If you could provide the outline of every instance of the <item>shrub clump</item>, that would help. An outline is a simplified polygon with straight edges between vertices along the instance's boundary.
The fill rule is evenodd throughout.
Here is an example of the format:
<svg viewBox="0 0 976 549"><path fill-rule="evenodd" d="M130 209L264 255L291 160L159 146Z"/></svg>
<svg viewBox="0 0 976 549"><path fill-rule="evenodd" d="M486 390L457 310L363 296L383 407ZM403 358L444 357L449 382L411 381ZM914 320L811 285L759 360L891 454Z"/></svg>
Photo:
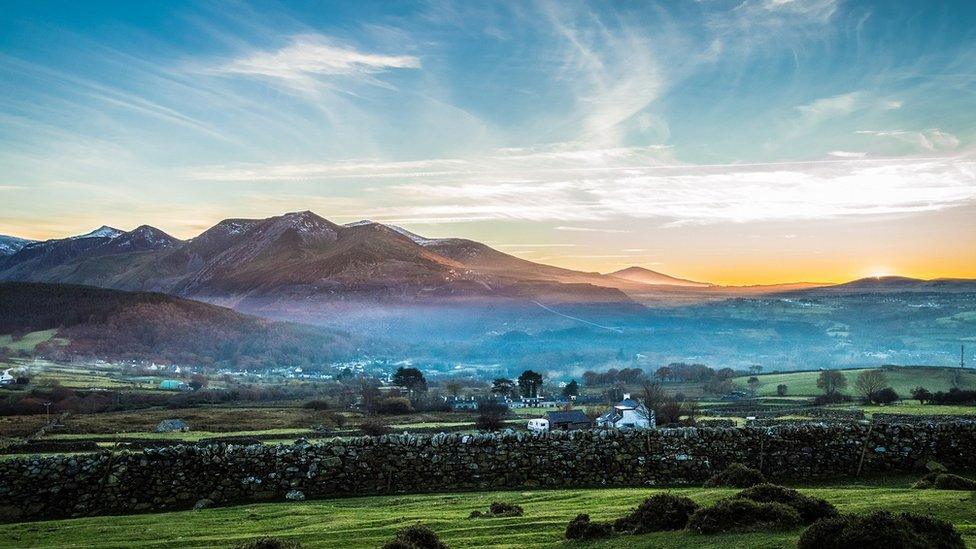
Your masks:
<svg viewBox="0 0 976 549"><path fill-rule="evenodd" d="M588 514L580 514L568 524L565 533L566 539L575 540L590 540L604 538L608 537L612 535L612 525L604 523L592 522Z"/></svg>
<svg viewBox="0 0 976 549"><path fill-rule="evenodd" d="M949 490L972 491L976 490L976 481L968 478L953 474L940 472L931 472L923 476L911 486L915 489L926 489L935 488L945 490Z"/></svg>
<svg viewBox="0 0 976 549"><path fill-rule="evenodd" d="M646 499L635 509L629 514L615 521L613 526L616 531L637 534L643 534L656 531L677 530L683 529L687 524L690 517L700 506L689 498L668 494L658 494Z"/></svg>
<svg viewBox="0 0 976 549"><path fill-rule="evenodd" d="M733 463L724 470L708 479L705 484L706 487L721 487L748 488L752 486L766 482L764 475L758 470L737 463Z"/></svg>
<svg viewBox="0 0 976 549"><path fill-rule="evenodd" d="M820 520L811 525L801 536L798 542L798 549L844 549L852 547L859 547L864 549L877 548L921 549L961 549L966 546L960 535L951 523L932 517L907 513L896 515L886 511L880 511L869 515L844 515Z"/></svg>
<svg viewBox="0 0 976 549"><path fill-rule="evenodd" d="M368 419L362 422L359 426L360 431L364 434L370 436L378 436L390 433L390 428L385 424L374 419Z"/></svg>
<svg viewBox="0 0 976 549"><path fill-rule="evenodd" d="M285 540L275 537L264 537L244 542L235 546L235 549L301 549L301 544L295 541Z"/></svg>
<svg viewBox="0 0 976 549"><path fill-rule="evenodd" d="M760 503L779 503L784 504L796 510L804 523L809 524L823 518L837 516L838 512L834 506L825 500L805 495L795 490L781 486L767 483L754 486L740 492L733 497L739 499L748 499Z"/></svg>
<svg viewBox="0 0 976 549"><path fill-rule="evenodd" d="M938 489L947 490L960 490L971 491L976 490L976 481L958 475L946 473L943 473L936 476L933 482L933 486Z"/></svg>
<svg viewBox="0 0 976 549"><path fill-rule="evenodd" d="M716 502L713 506L696 511L690 518L687 527L689 531L701 534L711 534L737 532L748 532L770 530L785 530L795 528L802 523L799 513L790 506L780 503L761 503L746 499L726 499Z"/></svg>
<svg viewBox="0 0 976 549"><path fill-rule="evenodd" d="M486 513L479 510L472 511L468 518L488 518L511 517L523 516L524 511L521 506L504 502L493 502Z"/></svg>
<svg viewBox="0 0 976 549"><path fill-rule="evenodd" d="M399 530L395 535L394 539L384 544L383 549L447 549L447 547L431 529L425 525L419 523Z"/></svg>

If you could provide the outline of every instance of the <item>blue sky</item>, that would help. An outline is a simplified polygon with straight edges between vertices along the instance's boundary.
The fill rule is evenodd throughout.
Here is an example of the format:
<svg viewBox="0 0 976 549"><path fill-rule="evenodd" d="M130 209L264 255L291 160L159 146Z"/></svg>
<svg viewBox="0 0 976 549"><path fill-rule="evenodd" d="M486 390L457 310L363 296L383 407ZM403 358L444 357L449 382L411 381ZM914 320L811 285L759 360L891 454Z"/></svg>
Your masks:
<svg viewBox="0 0 976 549"><path fill-rule="evenodd" d="M0 204L0 233L42 238L82 232L105 222L125 229L146 222L187 238L225 217L270 215L306 208L341 223L366 218L402 224L423 234L475 237L529 259L603 271L635 263L675 274L733 282L803 278L832 279L887 270L926 275L976 276L976 259L962 260L963 246L975 249L976 167L972 153L976 119L976 9L972 2L802 0L691 0L683 2L9 2L0 25ZM790 269L769 266L787 258Z"/></svg>

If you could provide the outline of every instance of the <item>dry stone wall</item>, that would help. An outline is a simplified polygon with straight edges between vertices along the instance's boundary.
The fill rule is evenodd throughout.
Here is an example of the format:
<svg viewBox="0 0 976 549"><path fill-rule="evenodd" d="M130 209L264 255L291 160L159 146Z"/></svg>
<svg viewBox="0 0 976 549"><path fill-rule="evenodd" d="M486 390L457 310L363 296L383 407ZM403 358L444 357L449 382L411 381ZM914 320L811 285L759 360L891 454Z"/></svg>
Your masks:
<svg viewBox="0 0 976 549"><path fill-rule="evenodd" d="M912 471L922 459L936 459L952 469L976 469L976 421L959 421L949 423L811 425L770 427L665 429L628 432L597 430L539 434L511 433L478 435L442 434L431 436L392 435L310 444L240 446L226 443L153 448L139 452L6 460L0 462L0 516L4 521L186 509L197 503L231 504L241 502L309 498L441 491L602 486L648 486L698 483L735 461L759 468L770 477L789 480L853 475L862 463L864 473Z"/></svg>

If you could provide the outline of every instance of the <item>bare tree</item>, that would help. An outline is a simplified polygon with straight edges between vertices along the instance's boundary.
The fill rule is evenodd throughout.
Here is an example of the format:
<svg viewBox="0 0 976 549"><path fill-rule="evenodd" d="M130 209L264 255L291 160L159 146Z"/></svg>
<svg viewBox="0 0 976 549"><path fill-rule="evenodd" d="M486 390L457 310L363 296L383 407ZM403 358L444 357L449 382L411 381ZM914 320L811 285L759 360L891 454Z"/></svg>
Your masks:
<svg viewBox="0 0 976 549"><path fill-rule="evenodd" d="M875 393L888 386L888 381L886 376L883 371L875 369L860 372L857 377L854 385L856 390L869 402L873 402Z"/></svg>
<svg viewBox="0 0 976 549"><path fill-rule="evenodd" d="M666 392L661 384L657 382L645 382L642 387L643 398L644 404L648 410L657 410L665 401L670 400Z"/></svg>

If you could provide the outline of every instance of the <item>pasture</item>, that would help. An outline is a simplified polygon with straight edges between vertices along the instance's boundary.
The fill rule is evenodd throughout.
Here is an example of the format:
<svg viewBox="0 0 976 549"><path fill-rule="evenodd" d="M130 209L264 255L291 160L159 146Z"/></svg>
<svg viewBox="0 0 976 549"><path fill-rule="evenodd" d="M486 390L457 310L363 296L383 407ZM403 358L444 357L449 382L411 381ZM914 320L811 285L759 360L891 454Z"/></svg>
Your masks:
<svg viewBox="0 0 976 549"><path fill-rule="evenodd" d="M960 389L976 389L976 373L971 369L960 371L956 368L903 367L883 368L889 384L902 398L910 398L910 390L918 385L933 391L947 391L951 386L949 376L957 373L960 377ZM760 385L757 392L758 396L777 396L777 385L783 384L787 385L787 395L810 397L819 395L824 392L816 386L816 382L820 371L804 371L802 372L773 373L757 375ZM848 388L843 391L848 394L855 394L854 384L859 373L868 369L855 369L851 370L841 370L847 379ZM741 376L734 379L736 383L745 388L749 376Z"/></svg>
<svg viewBox="0 0 976 549"><path fill-rule="evenodd" d="M680 531L634 536L618 536L601 542L568 544L562 539L566 524L579 513L588 513L596 520L611 520L621 516L648 496L665 491L687 496L703 506L733 494L737 490L693 487L647 489L643 488L511 491L365 497L313 501L252 504L233 507L155 514L98 517L6 525L0 547L37 548L116 548L120 547L169 548L231 547L243 541L262 536L272 536L300 542L305 548L376 548L392 537L397 529L420 521L428 525L452 548L477 547L536 548L565 546L594 548L677 547L735 548L740 547L794 547L802 528L786 532L701 536ZM827 499L843 513L865 513L880 509L931 514L954 523L970 546L976 544L976 502L969 493L937 490L910 490L914 477L900 476L857 480L843 480L794 486L805 493ZM512 518L469 519L471 510L484 510L494 500L522 505L526 515Z"/></svg>

